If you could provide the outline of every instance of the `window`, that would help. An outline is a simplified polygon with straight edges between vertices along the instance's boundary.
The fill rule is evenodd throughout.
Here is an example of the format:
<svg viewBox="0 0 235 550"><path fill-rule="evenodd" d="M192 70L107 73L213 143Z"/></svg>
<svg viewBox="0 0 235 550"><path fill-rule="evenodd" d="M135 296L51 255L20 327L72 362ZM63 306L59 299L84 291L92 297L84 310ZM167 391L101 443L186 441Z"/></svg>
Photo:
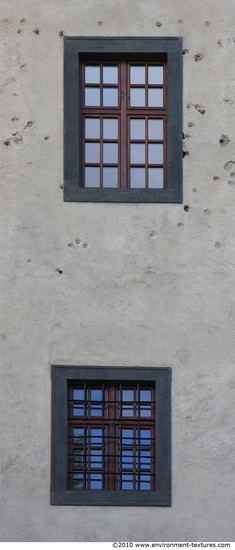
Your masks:
<svg viewBox="0 0 235 550"><path fill-rule="evenodd" d="M129 505L170 506L170 388L171 370L167 368L138 368L76 367L52 366L52 483L51 500L52 504L96 505Z"/></svg>
<svg viewBox="0 0 235 550"><path fill-rule="evenodd" d="M132 39L109 38L65 38L65 179L64 196L66 201L152 202L182 202L182 109L181 105L182 85L182 51L180 38L159 39L155 38Z"/></svg>

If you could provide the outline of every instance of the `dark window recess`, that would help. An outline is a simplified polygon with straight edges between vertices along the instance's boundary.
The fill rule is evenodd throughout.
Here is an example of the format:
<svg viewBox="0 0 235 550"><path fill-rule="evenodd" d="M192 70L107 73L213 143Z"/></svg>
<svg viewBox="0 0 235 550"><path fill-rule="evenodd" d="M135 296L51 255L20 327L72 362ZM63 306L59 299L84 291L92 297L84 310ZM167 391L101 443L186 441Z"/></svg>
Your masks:
<svg viewBox="0 0 235 550"><path fill-rule="evenodd" d="M64 196L66 201L154 202L182 202L182 46L180 38L149 39L89 38L65 38L65 177Z"/></svg>
<svg viewBox="0 0 235 550"><path fill-rule="evenodd" d="M170 400L171 368L142 368L132 367L126 368L52 366L52 465L51 504L88 505L132 505L169 506L171 501L170 434Z"/></svg>
<svg viewBox="0 0 235 550"><path fill-rule="evenodd" d="M83 383L82 385L72 384L68 391L68 438L67 485L68 489L92 489L112 491L122 490L141 491L155 491L155 392L152 385L98 384L89 384Z"/></svg>

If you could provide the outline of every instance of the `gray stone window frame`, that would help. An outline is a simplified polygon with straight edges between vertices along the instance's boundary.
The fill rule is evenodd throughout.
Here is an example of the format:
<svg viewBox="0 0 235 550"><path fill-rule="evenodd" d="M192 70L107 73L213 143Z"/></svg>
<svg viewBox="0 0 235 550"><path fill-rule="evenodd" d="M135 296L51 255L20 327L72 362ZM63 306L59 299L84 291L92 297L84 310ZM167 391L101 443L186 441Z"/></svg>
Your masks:
<svg viewBox="0 0 235 550"><path fill-rule="evenodd" d="M170 203L182 203L183 199L182 192L182 49L182 37L146 38L132 37L127 38L89 37L65 37L64 42L64 202L120 202L147 203L151 202ZM113 189L85 188L81 187L80 116L80 61L85 58L98 55L100 60L101 54L112 59L112 55L136 56L141 55L147 60L149 55L153 59L154 55L165 55L167 59L168 87L167 154L167 189Z"/></svg>
<svg viewBox="0 0 235 550"><path fill-rule="evenodd" d="M171 367L130 367L78 366L52 365L51 375L52 379L52 418L51 473L51 505L72 505L93 506L98 505L111 506L171 506ZM156 491L121 491L91 490L67 490L67 414L68 384L76 381L149 382L155 383L156 405Z"/></svg>

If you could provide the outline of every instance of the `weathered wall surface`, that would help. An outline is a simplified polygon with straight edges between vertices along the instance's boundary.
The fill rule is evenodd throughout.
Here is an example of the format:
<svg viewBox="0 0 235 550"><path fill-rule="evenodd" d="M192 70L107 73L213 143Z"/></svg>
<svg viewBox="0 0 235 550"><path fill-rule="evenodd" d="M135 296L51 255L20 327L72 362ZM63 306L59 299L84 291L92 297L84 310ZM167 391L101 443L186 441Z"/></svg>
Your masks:
<svg viewBox="0 0 235 550"><path fill-rule="evenodd" d="M3 539L7 541L131 541L234 540L234 497L232 461L232 432L234 377L234 196L235 185L234 100L233 74L235 45L232 0L211 1L173 0L40 0L3 0L2 33L5 58L2 71L3 129L1 143L3 170L2 204L6 230L2 238L4 286L3 293L4 321L2 325L4 414L3 440ZM184 159L184 204L64 204L63 199L63 35L118 36L184 36L184 148L187 153ZM119 508L51 507L49 500L50 478L50 414L51 398L50 363L104 365L173 366L173 508Z"/></svg>

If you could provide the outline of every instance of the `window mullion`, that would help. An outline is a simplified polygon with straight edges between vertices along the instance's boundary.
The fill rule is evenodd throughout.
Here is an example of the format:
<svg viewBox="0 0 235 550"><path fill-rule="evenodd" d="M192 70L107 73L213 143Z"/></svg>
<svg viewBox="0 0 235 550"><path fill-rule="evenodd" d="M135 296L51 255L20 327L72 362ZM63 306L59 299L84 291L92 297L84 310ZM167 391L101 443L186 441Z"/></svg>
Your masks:
<svg viewBox="0 0 235 550"><path fill-rule="evenodd" d="M120 69L120 88L121 108L121 112L120 123L121 127L120 136L120 188L128 188L128 175L127 170L128 162L127 153L129 149L128 146L127 110L128 91L128 86L127 71L128 65L126 61L122 61Z"/></svg>
<svg viewBox="0 0 235 550"><path fill-rule="evenodd" d="M115 386L111 385L108 390L108 449L108 487L109 491L115 491L115 456L116 452L115 445L116 440L115 439L115 411L116 405L115 400L116 402L115 395Z"/></svg>

